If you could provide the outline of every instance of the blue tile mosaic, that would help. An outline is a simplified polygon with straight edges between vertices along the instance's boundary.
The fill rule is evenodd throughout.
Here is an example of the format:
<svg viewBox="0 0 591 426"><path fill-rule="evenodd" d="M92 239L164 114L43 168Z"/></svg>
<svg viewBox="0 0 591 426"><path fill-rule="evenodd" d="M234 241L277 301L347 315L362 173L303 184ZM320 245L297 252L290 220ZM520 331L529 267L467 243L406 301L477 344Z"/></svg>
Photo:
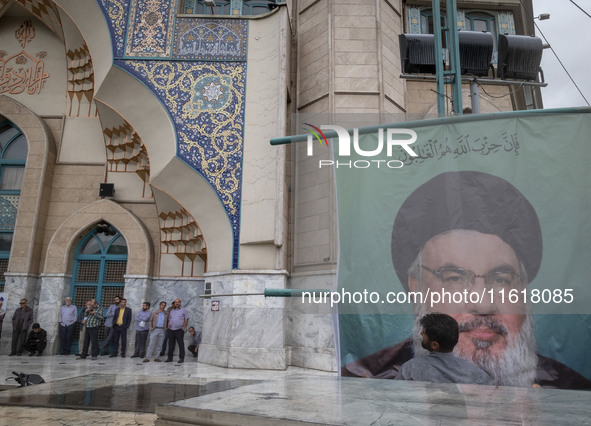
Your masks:
<svg viewBox="0 0 591 426"><path fill-rule="evenodd" d="M243 0L231 0L231 14L235 16L241 15L242 13Z"/></svg>
<svg viewBox="0 0 591 426"><path fill-rule="evenodd" d="M127 57L158 58L170 58L171 54L172 39L174 30L174 21L176 10L176 0L131 0L131 7L129 19L129 30L127 36L125 55Z"/></svg>
<svg viewBox="0 0 591 426"><path fill-rule="evenodd" d="M247 21L239 19L218 19L196 18L177 18L173 54L174 59L209 61L245 61L247 49Z"/></svg>
<svg viewBox="0 0 591 426"><path fill-rule="evenodd" d="M113 53L114 57L121 57L124 55L125 45L125 36L127 29L130 0L98 0L98 3L104 15L108 25L111 36Z"/></svg>
<svg viewBox="0 0 591 426"><path fill-rule="evenodd" d="M466 18L465 11L463 10L457 10L457 25L458 31L467 30L468 28L466 22Z"/></svg>
<svg viewBox="0 0 591 426"><path fill-rule="evenodd" d="M509 11L498 12L498 34L504 34L515 35L515 26L514 22L513 13Z"/></svg>
<svg viewBox="0 0 591 426"><path fill-rule="evenodd" d="M408 6L408 33L413 34L420 34L421 32L420 7L416 7Z"/></svg>
<svg viewBox="0 0 591 426"><path fill-rule="evenodd" d="M177 156L184 161L207 180L215 190L227 213L233 229L234 243L233 267L238 268L238 260L243 147L246 70L246 64L242 62L194 62L180 61L118 60L115 64L136 77L155 93L165 106L174 122L177 138Z"/></svg>

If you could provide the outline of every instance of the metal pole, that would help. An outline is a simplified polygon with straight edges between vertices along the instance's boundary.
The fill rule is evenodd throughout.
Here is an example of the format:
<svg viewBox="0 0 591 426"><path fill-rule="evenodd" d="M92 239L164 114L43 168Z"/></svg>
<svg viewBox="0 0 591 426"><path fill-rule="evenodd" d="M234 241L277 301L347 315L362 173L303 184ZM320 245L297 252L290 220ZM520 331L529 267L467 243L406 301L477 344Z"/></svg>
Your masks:
<svg viewBox="0 0 591 426"><path fill-rule="evenodd" d="M249 296L281 297L299 297L303 295L320 295L329 294L333 292L331 290L323 289L264 289L264 292L252 293L229 293L207 294L202 294L198 296L199 298L210 299L216 297L226 297Z"/></svg>
<svg viewBox="0 0 591 426"><path fill-rule="evenodd" d="M439 0L432 0L432 8L433 16L435 53L434 57L435 63L437 80L436 85L437 105L439 117L445 117L446 115L445 107L444 84L443 54L442 50L441 25L440 4Z"/></svg>
<svg viewBox="0 0 591 426"><path fill-rule="evenodd" d="M457 17L456 0L446 0L446 4L448 37L448 44L447 46L449 54L450 71L452 82L453 110L455 114L460 115L463 113L461 80L461 73L459 51L459 41L457 23Z"/></svg>
<svg viewBox="0 0 591 426"><path fill-rule="evenodd" d="M476 79L474 79L470 81L470 89L471 103L472 113L474 114L478 114L481 112L480 109L480 100L478 84Z"/></svg>

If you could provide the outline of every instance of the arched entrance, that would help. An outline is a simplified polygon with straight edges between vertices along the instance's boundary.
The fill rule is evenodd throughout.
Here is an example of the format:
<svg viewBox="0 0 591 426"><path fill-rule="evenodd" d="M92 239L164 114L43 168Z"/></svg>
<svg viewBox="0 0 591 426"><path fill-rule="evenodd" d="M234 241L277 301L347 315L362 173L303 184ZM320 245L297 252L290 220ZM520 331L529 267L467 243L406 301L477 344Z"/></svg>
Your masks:
<svg viewBox="0 0 591 426"><path fill-rule="evenodd" d="M124 278L127 266L127 245L124 237L112 226L106 222L102 222L86 236L82 240L76 249L74 257L72 280L70 291L70 295L78 309L79 319L85 307L86 302L91 299L96 299L101 306L106 310L116 296L123 296L125 283ZM78 340L80 336L80 323L78 323L74 335L71 353L78 352ZM103 339L104 327L102 323L99 329L99 340Z"/></svg>
<svg viewBox="0 0 591 426"><path fill-rule="evenodd" d="M0 117L0 292L4 291L5 278L4 274L7 270L16 219L28 150L27 141L22 131L9 121Z"/></svg>

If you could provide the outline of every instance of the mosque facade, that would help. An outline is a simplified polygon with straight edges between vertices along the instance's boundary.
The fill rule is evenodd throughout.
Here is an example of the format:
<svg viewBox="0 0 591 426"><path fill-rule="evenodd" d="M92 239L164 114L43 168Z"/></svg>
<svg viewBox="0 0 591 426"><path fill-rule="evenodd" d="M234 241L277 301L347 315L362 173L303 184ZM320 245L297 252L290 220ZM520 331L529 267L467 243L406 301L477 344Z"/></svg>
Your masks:
<svg viewBox="0 0 591 426"><path fill-rule="evenodd" d="M213 0L0 0L0 288L7 311L0 353L9 353L12 314L23 297L34 310L34 317L48 333L53 354L58 350L58 310L68 295L80 309L90 297L106 308L120 294L135 313L146 300L154 307L179 297L191 316L190 324L204 331L198 361L224 367L282 369L290 365L332 371L337 369L332 311L324 305L302 307L292 299L257 296L199 298L204 294L263 293L265 289L335 289L338 252L335 188L331 169L318 167L318 159L329 159L328 149L310 156L305 144L270 145L270 139L303 132L298 124L312 117L356 116L361 125L367 117L401 121L436 117L435 81L416 76L402 79L398 34L433 32L431 1L411 0ZM531 1L458 0L458 28L494 34L532 34ZM481 112L507 111L542 107L538 91L492 84L481 91ZM461 88L465 105L470 105L468 84Z"/></svg>

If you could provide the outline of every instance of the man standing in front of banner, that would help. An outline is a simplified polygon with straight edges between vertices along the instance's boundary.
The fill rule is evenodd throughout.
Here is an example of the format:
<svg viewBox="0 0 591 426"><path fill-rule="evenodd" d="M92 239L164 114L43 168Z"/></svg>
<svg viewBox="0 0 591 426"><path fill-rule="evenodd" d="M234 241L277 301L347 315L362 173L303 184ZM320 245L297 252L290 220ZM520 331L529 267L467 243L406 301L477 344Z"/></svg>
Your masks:
<svg viewBox="0 0 591 426"><path fill-rule="evenodd" d="M520 191L503 179L485 173L466 171L442 173L417 188L403 203L395 219L392 237L392 258L396 273L407 292L448 291L492 291L523 289L537 276L542 256L542 236L538 217L533 207ZM488 373L496 385L519 386L539 386L569 389L591 389L591 382L578 373L557 361L537 354L530 306L522 303L503 304L497 299L492 303L487 299L479 303L439 303L434 308L424 303L415 304L415 323L413 338L346 365L342 370L343 376L394 378L400 366L415 356L424 355L419 319L431 310L450 314L459 324L460 338L454 350L456 355L474 363Z"/></svg>

